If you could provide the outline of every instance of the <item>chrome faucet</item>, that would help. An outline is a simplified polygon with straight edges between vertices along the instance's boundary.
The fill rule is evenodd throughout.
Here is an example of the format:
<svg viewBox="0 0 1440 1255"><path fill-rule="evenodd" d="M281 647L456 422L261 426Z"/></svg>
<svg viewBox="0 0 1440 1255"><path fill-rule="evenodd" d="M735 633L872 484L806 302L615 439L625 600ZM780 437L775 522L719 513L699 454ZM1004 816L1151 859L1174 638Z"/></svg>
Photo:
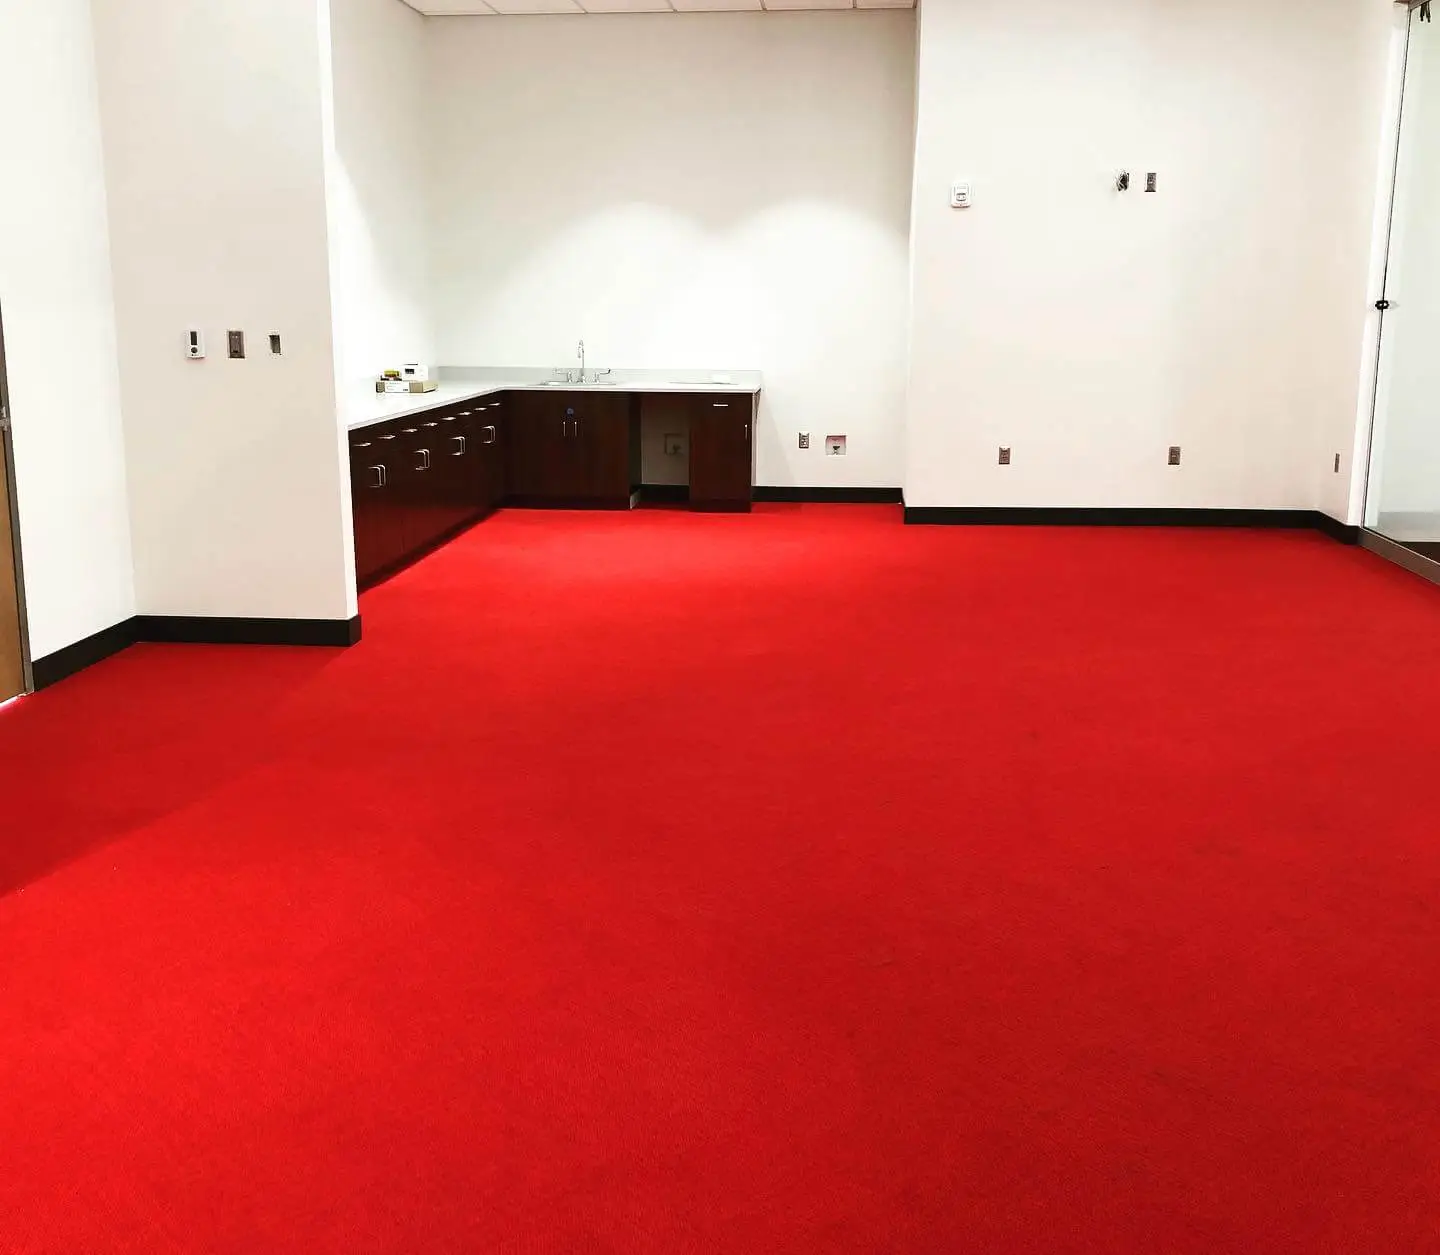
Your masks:
<svg viewBox="0 0 1440 1255"><path fill-rule="evenodd" d="M578 344L577 353L580 363L580 367L577 382L583 384L585 381L585 343L582 338Z"/></svg>

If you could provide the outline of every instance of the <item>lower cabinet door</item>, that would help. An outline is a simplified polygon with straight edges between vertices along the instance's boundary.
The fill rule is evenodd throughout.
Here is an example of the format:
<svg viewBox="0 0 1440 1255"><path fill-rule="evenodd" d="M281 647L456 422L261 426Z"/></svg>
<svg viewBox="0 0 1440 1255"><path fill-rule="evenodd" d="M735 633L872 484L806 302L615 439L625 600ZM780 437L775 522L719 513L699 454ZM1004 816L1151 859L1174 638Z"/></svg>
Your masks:
<svg viewBox="0 0 1440 1255"><path fill-rule="evenodd" d="M577 481L575 495L584 500L614 504L628 502L632 488L632 403L628 395L588 394L575 408L572 425L572 440L575 445Z"/></svg>
<svg viewBox="0 0 1440 1255"><path fill-rule="evenodd" d="M554 394L521 392L516 394L506 430L510 492L524 504L540 504L573 493L574 445L570 434L573 415L565 399Z"/></svg>
<svg viewBox="0 0 1440 1255"><path fill-rule="evenodd" d="M503 400L487 399L476 410L472 424L472 430L476 445L481 508L485 513L498 508L508 495L507 472L505 406Z"/></svg>
<svg viewBox="0 0 1440 1255"><path fill-rule="evenodd" d="M753 476L753 396L723 395L699 395L693 399L690 420L690 505L695 509L748 511L751 507Z"/></svg>
<svg viewBox="0 0 1440 1255"><path fill-rule="evenodd" d="M357 585L362 587L368 584L383 567L385 558L382 530L386 504L383 498L386 491L387 469L381 461L376 441L352 438L350 445L350 469L353 529Z"/></svg>

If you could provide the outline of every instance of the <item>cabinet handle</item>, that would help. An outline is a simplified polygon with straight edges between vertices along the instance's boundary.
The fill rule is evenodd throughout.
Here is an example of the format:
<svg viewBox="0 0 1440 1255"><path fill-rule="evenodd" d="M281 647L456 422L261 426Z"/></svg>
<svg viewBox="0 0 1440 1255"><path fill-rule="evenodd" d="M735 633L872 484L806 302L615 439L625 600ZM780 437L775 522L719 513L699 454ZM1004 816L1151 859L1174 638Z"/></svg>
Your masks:
<svg viewBox="0 0 1440 1255"><path fill-rule="evenodd" d="M488 425L481 429L489 434L488 438L483 442L487 444L493 444L497 442L498 434L496 426L492 425Z"/></svg>
<svg viewBox="0 0 1440 1255"><path fill-rule="evenodd" d="M730 403L712 403L712 408L730 408Z"/></svg>
<svg viewBox="0 0 1440 1255"><path fill-rule="evenodd" d="M750 435L748 422L744 424L743 433L744 439L748 441Z"/></svg>
<svg viewBox="0 0 1440 1255"><path fill-rule="evenodd" d="M467 449L467 444L466 437L462 436L455 436L450 438L459 443L459 449L451 455L457 457L466 455Z"/></svg>
<svg viewBox="0 0 1440 1255"><path fill-rule="evenodd" d="M380 489L385 487L387 483L387 474L385 465L373 465L369 469L377 474L376 482L369 486L373 489Z"/></svg>
<svg viewBox="0 0 1440 1255"><path fill-rule="evenodd" d="M430 469L431 465L431 454L429 449L420 449L415 451L423 458L422 464L414 469L421 471Z"/></svg>

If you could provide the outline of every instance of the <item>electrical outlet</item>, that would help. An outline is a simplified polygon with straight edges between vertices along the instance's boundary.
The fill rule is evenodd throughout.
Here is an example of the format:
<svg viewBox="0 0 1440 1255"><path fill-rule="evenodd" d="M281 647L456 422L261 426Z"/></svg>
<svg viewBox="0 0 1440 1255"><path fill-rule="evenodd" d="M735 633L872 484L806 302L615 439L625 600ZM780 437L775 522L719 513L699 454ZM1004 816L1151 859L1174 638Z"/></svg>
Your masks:
<svg viewBox="0 0 1440 1255"><path fill-rule="evenodd" d="M1337 452L1334 458L1334 473L1340 473L1341 467L1341 454Z"/></svg>
<svg viewBox="0 0 1440 1255"><path fill-rule="evenodd" d="M1179 466L1181 463L1181 446L1170 446L1168 450L1168 465L1173 466Z"/></svg>
<svg viewBox="0 0 1440 1255"><path fill-rule="evenodd" d="M825 449L827 456L845 456L847 451L847 437L843 435L827 435L825 443Z"/></svg>
<svg viewBox="0 0 1440 1255"><path fill-rule="evenodd" d="M228 356L232 359L245 359L245 340L243 330L232 330L227 331L228 343Z"/></svg>
<svg viewBox="0 0 1440 1255"><path fill-rule="evenodd" d="M1158 190L1158 173L1151 172L1146 174L1146 185L1145 189L1146 193L1156 193Z"/></svg>
<svg viewBox="0 0 1440 1255"><path fill-rule="evenodd" d="M282 355L282 345L280 333L269 333L269 341L270 351L272 355L278 356Z"/></svg>
<svg viewBox="0 0 1440 1255"><path fill-rule="evenodd" d="M810 433L799 433L798 446L800 450L808 450L810 447Z"/></svg>
<svg viewBox="0 0 1440 1255"><path fill-rule="evenodd" d="M1002 466L1007 466L1011 465L1012 455L1012 450L1008 447L1000 447L998 451L998 464Z"/></svg>

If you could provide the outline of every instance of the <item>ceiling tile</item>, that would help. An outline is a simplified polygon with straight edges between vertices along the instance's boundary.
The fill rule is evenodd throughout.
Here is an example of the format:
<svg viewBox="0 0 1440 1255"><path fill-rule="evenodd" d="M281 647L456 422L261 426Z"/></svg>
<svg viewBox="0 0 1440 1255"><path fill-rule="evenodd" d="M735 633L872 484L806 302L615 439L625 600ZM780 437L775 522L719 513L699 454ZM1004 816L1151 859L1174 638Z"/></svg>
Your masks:
<svg viewBox="0 0 1440 1255"><path fill-rule="evenodd" d="M669 0L576 0L586 12L594 14L607 13L665 12L672 11Z"/></svg>
<svg viewBox="0 0 1440 1255"><path fill-rule="evenodd" d="M916 0L856 0L856 7L863 9L907 9L916 7Z"/></svg>
<svg viewBox="0 0 1440 1255"><path fill-rule="evenodd" d="M854 0L764 0L764 7L771 11L794 10L839 9L850 9L854 7Z"/></svg>
<svg viewBox="0 0 1440 1255"><path fill-rule="evenodd" d="M415 0L411 7L415 7L423 14L430 16L495 16L495 11L483 0Z"/></svg>
<svg viewBox="0 0 1440 1255"><path fill-rule="evenodd" d="M675 9L682 12L701 12L759 10L763 7L760 0L673 0Z"/></svg>
<svg viewBox="0 0 1440 1255"><path fill-rule="evenodd" d="M492 8L503 15L556 14L573 14L584 12L573 0L489 0Z"/></svg>

